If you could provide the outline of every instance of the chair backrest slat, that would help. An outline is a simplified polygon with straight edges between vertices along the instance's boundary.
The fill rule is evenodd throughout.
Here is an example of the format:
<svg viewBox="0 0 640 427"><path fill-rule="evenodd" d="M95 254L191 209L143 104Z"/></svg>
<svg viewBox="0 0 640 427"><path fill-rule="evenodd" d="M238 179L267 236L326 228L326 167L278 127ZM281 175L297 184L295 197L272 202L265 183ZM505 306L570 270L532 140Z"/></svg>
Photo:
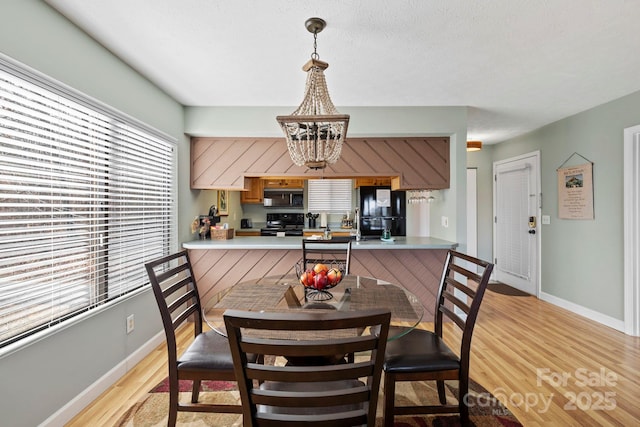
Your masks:
<svg viewBox="0 0 640 427"><path fill-rule="evenodd" d="M302 239L303 261L304 269L310 268L317 263L339 263L344 265L344 274L349 274L350 270L351 253L352 241L350 237L335 237L328 240L320 240Z"/></svg>
<svg viewBox="0 0 640 427"><path fill-rule="evenodd" d="M313 310L282 313L264 313L227 310L224 317L243 405L243 421L245 426L272 425L273 420L279 420L279 427L284 423L304 420L305 425L334 426L367 424L371 426L375 424L376 405L390 318L389 310L374 310L355 312L317 312ZM247 353L275 359L277 365L247 363ZM360 354L354 361L348 361L342 357L352 353ZM339 335L335 338L327 338L327 331L335 331ZM258 405L266 405L270 410L258 412ZM339 364L326 363L332 358L341 360ZM342 336L348 330L352 336Z"/></svg>
<svg viewBox="0 0 640 427"><path fill-rule="evenodd" d="M202 332L202 316L200 299L189 257L188 252L184 250L150 262L145 265L161 316L169 350L169 359L177 358L175 351L175 330L192 316L194 320L194 335Z"/></svg>
<svg viewBox="0 0 640 427"><path fill-rule="evenodd" d="M456 309L463 311L465 315L468 315L471 309L471 308L468 302L449 292L444 292L443 295L446 301L450 302ZM445 307L442 304L441 307Z"/></svg>
<svg viewBox="0 0 640 427"><path fill-rule="evenodd" d="M460 346L461 364L464 369L468 369L468 358L470 345L477 314L494 266L493 264L457 251L449 250L446 258L435 307L435 332L442 338L444 317L454 322L462 331Z"/></svg>

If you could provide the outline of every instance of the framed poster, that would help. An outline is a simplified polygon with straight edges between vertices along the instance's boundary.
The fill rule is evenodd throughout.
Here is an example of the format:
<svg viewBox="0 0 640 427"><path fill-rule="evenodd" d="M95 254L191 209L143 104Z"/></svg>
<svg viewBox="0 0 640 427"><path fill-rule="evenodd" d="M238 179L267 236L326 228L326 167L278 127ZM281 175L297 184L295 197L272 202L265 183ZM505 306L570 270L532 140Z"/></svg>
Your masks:
<svg viewBox="0 0 640 427"><path fill-rule="evenodd" d="M228 215L228 209L229 191L227 190L218 190L218 213L221 217L222 216Z"/></svg>
<svg viewBox="0 0 640 427"><path fill-rule="evenodd" d="M593 163L587 163L582 165L562 167L557 170L558 182L558 215L560 219L594 219L593 182Z"/></svg>

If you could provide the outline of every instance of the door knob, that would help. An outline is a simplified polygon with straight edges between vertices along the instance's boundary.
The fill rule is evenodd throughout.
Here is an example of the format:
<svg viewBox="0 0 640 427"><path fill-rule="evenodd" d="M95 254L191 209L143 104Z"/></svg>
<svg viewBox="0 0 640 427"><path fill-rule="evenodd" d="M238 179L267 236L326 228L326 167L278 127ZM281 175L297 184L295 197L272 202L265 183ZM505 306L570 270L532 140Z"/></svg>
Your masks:
<svg viewBox="0 0 640 427"><path fill-rule="evenodd" d="M527 232L530 234L536 234L536 230L535 229L531 229Z"/></svg>

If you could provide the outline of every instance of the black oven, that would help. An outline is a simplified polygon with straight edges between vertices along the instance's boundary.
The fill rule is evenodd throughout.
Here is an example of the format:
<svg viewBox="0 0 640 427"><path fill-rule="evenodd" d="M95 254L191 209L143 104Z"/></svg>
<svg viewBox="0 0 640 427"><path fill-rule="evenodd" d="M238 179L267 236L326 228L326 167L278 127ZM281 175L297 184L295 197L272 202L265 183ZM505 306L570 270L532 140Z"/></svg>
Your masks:
<svg viewBox="0 0 640 427"><path fill-rule="evenodd" d="M304 220L304 214L300 213L271 213L267 215L266 226L261 229L261 236L276 236L280 233L284 233L285 236L303 236Z"/></svg>

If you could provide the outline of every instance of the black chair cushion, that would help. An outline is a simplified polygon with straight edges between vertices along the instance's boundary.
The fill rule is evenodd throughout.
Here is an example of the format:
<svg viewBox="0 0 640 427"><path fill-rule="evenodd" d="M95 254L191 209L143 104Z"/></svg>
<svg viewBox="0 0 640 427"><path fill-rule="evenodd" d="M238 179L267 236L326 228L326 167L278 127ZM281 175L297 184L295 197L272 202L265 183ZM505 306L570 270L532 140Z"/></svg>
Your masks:
<svg viewBox="0 0 640 427"><path fill-rule="evenodd" d="M394 373L429 372L433 371L452 370L460 368L460 358L446 345L442 339L432 332L420 329L415 329L402 337L389 341L386 348L384 365L383 366L385 372Z"/></svg>
<svg viewBox="0 0 640 427"><path fill-rule="evenodd" d="M227 338L213 331L208 331L198 335L184 353L178 359L178 370L194 370L209 369L233 371L233 363L229 345Z"/></svg>

